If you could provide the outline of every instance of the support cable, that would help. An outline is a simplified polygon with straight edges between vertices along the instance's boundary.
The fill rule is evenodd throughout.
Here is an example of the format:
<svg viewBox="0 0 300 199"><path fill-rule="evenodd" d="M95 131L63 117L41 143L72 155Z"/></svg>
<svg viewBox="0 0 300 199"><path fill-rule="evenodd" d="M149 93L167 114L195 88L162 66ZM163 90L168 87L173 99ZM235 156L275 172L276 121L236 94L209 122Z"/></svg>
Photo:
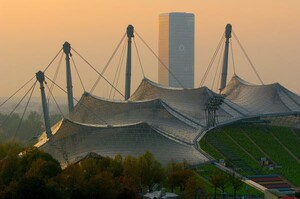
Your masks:
<svg viewBox="0 0 300 199"><path fill-rule="evenodd" d="M13 97L21 90L31 81L37 77L34 76L29 80L14 93L7 99L3 102L0 104L0 108L1 107L8 101ZM59 51L47 66L44 70L44 72L47 70L57 57L60 53L62 51L62 47Z"/></svg>
<svg viewBox="0 0 300 199"><path fill-rule="evenodd" d="M36 80L35 82L25 94L13 109L10 113L5 119L0 126L1 127L5 124L15 111L19 106L30 91L33 87L34 89L35 83L36 85Z"/></svg>
<svg viewBox="0 0 300 199"><path fill-rule="evenodd" d="M122 67L121 68L123 61L124 63L125 58L124 60L125 56L125 53L127 45L127 43L125 40L124 44L124 48L123 51L124 49L123 53L122 60L121 60L119 69L117 79L115 80L117 80L116 84L116 88L118 84L120 79L120 75L122 70L121 71ZM116 91L114 89L113 96L113 100L115 97Z"/></svg>
<svg viewBox="0 0 300 199"><path fill-rule="evenodd" d="M222 70L219 70L218 79L216 86L216 91L218 91L219 90L218 85L220 85L221 77Z"/></svg>
<svg viewBox="0 0 300 199"><path fill-rule="evenodd" d="M35 78L35 76L33 77L28 81L20 88L7 99L3 102L0 104L0 108L8 101L13 97L21 90L30 82Z"/></svg>
<svg viewBox="0 0 300 199"><path fill-rule="evenodd" d="M85 91L86 91L82 80L79 72L74 60L72 55L70 55L72 62L74 66L79 79L82 87L84 92Z"/></svg>
<svg viewBox="0 0 300 199"><path fill-rule="evenodd" d="M232 61L233 67L234 75L236 75L236 71L234 59L234 55L232 42L230 42L231 53L232 57Z"/></svg>
<svg viewBox="0 0 300 199"><path fill-rule="evenodd" d="M114 84L116 88L117 87L119 79L121 69L121 65L122 65L125 53L126 45L127 42L124 40L123 46L119 60L118 65L113 81L113 86ZM109 99L111 96L113 88L111 87L109 95Z"/></svg>
<svg viewBox="0 0 300 199"><path fill-rule="evenodd" d="M95 67L94 67L82 56L73 48L71 49L86 62L97 74L98 72L99 77L100 76L111 86L123 97L125 97L122 93L107 80L100 72L95 69ZM92 89L91 92L92 93L94 89ZM94 86L93 88L95 88Z"/></svg>
<svg viewBox="0 0 300 199"><path fill-rule="evenodd" d="M205 81L210 70L215 59L217 55L219 50L220 50L220 47L224 40L225 39L224 34L225 33L223 33L221 38L214 53L212 58L203 77L200 83L200 87L202 87Z"/></svg>
<svg viewBox="0 0 300 199"><path fill-rule="evenodd" d="M60 69L62 60L64 54L62 51L61 56L57 67L53 78L54 82L56 81L58 74L58 73ZM54 84L51 84L50 89L52 93L54 85ZM50 100L50 96L48 96L48 101L47 99L48 103L49 105Z"/></svg>
<svg viewBox="0 0 300 199"><path fill-rule="evenodd" d="M221 50L219 54L219 57L216 70L214 76L212 85L211 89L213 90L215 83L216 78L221 65L220 66L221 60L221 58L223 58L222 54L225 44L224 42L221 48ZM216 91L218 89L217 87Z"/></svg>
<svg viewBox="0 0 300 199"><path fill-rule="evenodd" d="M49 80L56 86L61 90L66 93L67 93L67 91L57 84L47 76L45 74L45 77ZM77 99L73 97L74 100L78 102L78 100Z"/></svg>
<svg viewBox="0 0 300 199"><path fill-rule="evenodd" d="M18 133L20 128L26 112L32 96L34 90L37 82L37 80L36 80L33 86L32 88L31 86L31 92L28 99L25 107L21 118L15 133L13 137L16 137L17 133Z"/></svg>
<svg viewBox="0 0 300 199"><path fill-rule="evenodd" d="M93 86L91 90L90 89L90 93L93 93L94 90L101 79L102 78L103 78L107 81L103 76L110 63L115 55L117 51L122 43L126 36L126 33L124 33L124 34L120 41L115 49L113 53L109 59L101 73L100 75L98 71L97 74L98 72L99 76ZM76 50L75 52L77 53ZM124 97L123 94L122 96Z"/></svg>
<svg viewBox="0 0 300 199"><path fill-rule="evenodd" d="M58 110L63 117L64 119L65 117L58 104L51 90L48 85L47 83L46 86L50 94L49 97L50 95L53 99L56 105Z"/></svg>
<svg viewBox="0 0 300 199"><path fill-rule="evenodd" d="M264 85L264 84L258 73L250 59L245 50L240 42L238 38L234 32L235 31L232 31L233 35L237 41L241 49L246 57L246 58L250 64L253 70L258 78L262 85Z"/></svg>
<svg viewBox="0 0 300 199"><path fill-rule="evenodd" d="M13 136L14 139L20 127L22 122L27 109L29 103L32 96L32 94L36 85L37 79L35 82L26 93L21 99L19 102L6 118L2 124L0 126L1 128L2 126L14 112L24 99L30 91L31 91L30 95L24 110L21 118L17 128ZM10 153L13 147L13 144L11 144L8 149L6 155L2 160L1 158L1 161L6 159Z"/></svg>
<svg viewBox="0 0 300 199"><path fill-rule="evenodd" d="M150 47L142 38L135 30L136 35L141 39L141 40L144 44L152 53L158 60L160 64L162 64L164 68L168 71L179 85L183 88L185 87L182 85L182 84L172 72L172 70L171 72L168 68L162 61L155 53Z"/></svg>
<svg viewBox="0 0 300 199"><path fill-rule="evenodd" d="M95 117L99 119L107 125L110 125L103 119L98 117L97 114L94 112L95 111L85 105L80 101L73 97L73 101L74 99L77 103L78 104L82 105L82 106L92 113ZM45 77L49 80L54 83L55 87L56 86L61 90L66 93L68 92L65 90L60 86L54 82L48 77L45 75Z"/></svg>
<svg viewBox="0 0 300 199"><path fill-rule="evenodd" d="M140 57L138 49L135 41L134 36L133 39L135 47L137 54L141 69L143 76L144 79L145 77L145 75L144 71Z"/></svg>
<svg viewBox="0 0 300 199"><path fill-rule="evenodd" d="M62 47L59 51L51 61L44 70L43 72L45 73L50 66L54 61L63 49Z"/></svg>

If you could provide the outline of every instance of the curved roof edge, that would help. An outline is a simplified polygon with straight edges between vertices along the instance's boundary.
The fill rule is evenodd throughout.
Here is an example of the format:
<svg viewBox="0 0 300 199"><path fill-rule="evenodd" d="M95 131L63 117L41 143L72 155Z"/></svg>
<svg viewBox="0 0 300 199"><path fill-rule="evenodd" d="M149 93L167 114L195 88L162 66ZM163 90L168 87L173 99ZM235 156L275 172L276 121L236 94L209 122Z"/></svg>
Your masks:
<svg viewBox="0 0 300 199"><path fill-rule="evenodd" d="M185 88L171 87L160 84L153 81L145 77L142 81L143 83L144 81L147 82L156 87L170 90L192 90L195 88Z"/></svg>
<svg viewBox="0 0 300 199"><path fill-rule="evenodd" d="M179 111L175 108L169 105L168 103L161 99L157 98L158 99L153 99L137 101L119 101L107 100L104 98L98 97L86 92L82 95L82 96L78 104L80 104L82 100L86 97L90 97L96 100L99 100L106 103L125 104L137 104L156 103L160 103L165 110L166 111L174 117L178 119L180 121L187 124L192 126L195 128L199 128L199 126L202 126L203 128L203 124L200 123L193 118L190 117L190 116L183 113ZM142 121L141 119L141 122L145 122L147 121ZM79 123L81 122L75 121L73 121ZM76 111L76 106L74 110ZM87 123L83 123L81 124L85 124Z"/></svg>
<svg viewBox="0 0 300 199"><path fill-rule="evenodd" d="M132 127L141 125L145 125L149 128L154 130L161 135L167 138L182 144L187 145L194 145L190 143L171 135L172 134L166 133L164 132L144 121L133 123L124 124L120 125L101 125L97 124L83 123L70 120L70 119L65 118L61 120L58 123L53 126L52 131L52 136L55 136L60 129L64 127L62 126L69 123L72 124L77 125L82 127L99 128L110 128L108 129L115 128L119 128ZM38 143L37 143L33 146L38 147L39 147L43 145L49 140L52 138L47 138L46 133L47 132L43 132L39 139Z"/></svg>
<svg viewBox="0 0 300 199"><path fill-rule="evenodd" d="M159 130L144 122L116 127L90 125L78 123L67 119L63 119L58 126L52 137L40 141L36 146L48 152L60 161L61 164L67 164L72 162L88 152L92 151L104 156L113 156L117 154L129 155L133 152L134 156L139 155L143 151L150 151L154 153L162 164L166 164L172 159L179 161L186 159L191 165L202 163L208 161L207 157L200 153L193 143L187 143L177 139ZM124 143L130 143L130 145L122 144L121 147L117 144L122 142ZM110 144L106 143L106 137L111 142L115 144ZM169 146L173 147L173 150L166 150ZM99 145L98 139L103 143ZM140 130L145 129L145 132ZM128 139L125 142L123 139ZM119 130L115 129L113 128L119 128ZM136 135L142 135L139 137Z"/></svg>
<svg viewBox="0 0 300 199"><path fill-rule="evenodd" d="M235 75L232 78L228 84L221 93L225 95L225 98L229 99L231 101L236 103L235 99L240 100L240 96L243 91L245 96L245 91L249 92L250 91L244 89L253 89L252 96L248 99L246 100L252 100L252 101L257 98L263 100L265 104L267 100L273 100L274 98L279 100L281 105L292 112L295 111L299 111L300 109L300 96L299 96L278 83L267 84L263 85L257 85L251 84L247 82L241 78ZM267 96L260 96L264 93L269 93L269 95Z"/></svg>
<svg viewBox="0 0 300 199"><path fill-rule="evenodd" d="M139 91L143 85L144 84L149 84L154 87L162 89L175 91L192 90L197 90L205 88L208 89L208 88L204 86L205 87L191 88L183 88L169 87L155 82L145 77L141 82L135 91L131 96L134 96L138 91L139 93ZM130 101L130 98L129 99Z"/></svg>
<svg viewBox="0 0 300 199"><path fill-rule="evenodd" d="M136 103L146 102L155 101L156 99L143 100L137 101L121 100L111 99L95 95L91 93L85 91L81 96L80 100L79 101L80 103L81 98L86 97L84 96L89 96L95 99L100 100L107 102L116 103L122 104L131 103L131 104Z"/></svg>
<svg viewBox="0 0 300 199"><path fill-rule="evenodd" d="M247 81L243 79L237 75L234 75L231 79L227 85L223 90L227 89L225 88L227 87L233 85L231 84L239 83L246 86L253 87L269 87L278 86L282 86L281 84L277 82L268 84L262 84L264 85L258 84L254 84Z"/></svg>
<svg viewBox="0 0 300 199"><path fill-rule="evenodd" d="M64 124L69 123L76 125L87 127L98 128L115 128L130 127L140 125L147 125L151 128L152 128L151 125L150 125L146 122L140 121L142 122L131 123L119 125L106 125L96 124L84 123L73 121L69 119L65 118L63 118L63 119L56 123L51 129L52 136L55 136L58 131L62 128ZM41 136L39 137L39 141L33 146L38 147L39 147L46 143L47 141L51 139L51 137L49 138L47 138L46 132L43 132Z"/></svg>

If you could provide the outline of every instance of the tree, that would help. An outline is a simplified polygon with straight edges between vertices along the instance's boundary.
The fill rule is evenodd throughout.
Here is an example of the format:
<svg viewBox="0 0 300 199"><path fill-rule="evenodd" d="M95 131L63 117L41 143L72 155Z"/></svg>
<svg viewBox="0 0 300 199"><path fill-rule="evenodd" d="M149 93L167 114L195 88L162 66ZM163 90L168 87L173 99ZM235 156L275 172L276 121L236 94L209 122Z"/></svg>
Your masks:
<svg viewBox="0 0 300 199"><path fill-rule="evenodd" d="M180 163L177 163L173 161L172 161L168 163L167 172L167 183L173 193L175 187L179 187L181 192L182 192L186 195L187 194L193 198L196 193L196 191L200 189L202 187L200 181L195 172L189 169L187 163L184 161Z"/></svg>
<svg viewBox="0 0 300 199"><path fill-rule="evenodd" d="M186 183L189 178L194 176L195 174L192 170L188 169L182 169L184 170L177 171L175 174L175 183L176 187L179 187L182 192L185 190Z"/></svg>
<svg viewBox="0 0 300 199"><path fill-rule="evenodd" d="M234 198L236 198L237 191L242 188L243 184L243 183L240 178L241 177L237 177L235 172L233 172L229 177L229 181L233 188L234 192Z"/></svg>
<svg viewBox="0 0 300 199"><path fill-rule="evenodd" d="M39 159L36 160L32 162L31 166L27 172L26 172L25 176L30 177L36 177L41 179L45 179L43 180L46 181L50 178L56 176L61 172L61 168L59 164L58 164L54 161L47 161L39 158Z"/></svg>
<svg viewBox="0 0 300 199"><path fill-rule="evenodd" d="M228 178L226 174L223 172L219 170L217 170L213 172L210 176L210 181L211 183L214 187L214 198L216 198L216 194L217 188L220 188L221 189L223 194L225 193L225 188L228 182Z"/></svg>
<svg viewBox="0 0 300 199"><path fill-rule="evenodd" d="M197 192L201 189L202 189L203 186L199 180L196 175L192 175L194 176L189 177L186 182L185 187L184 194L185 192L185 197L190 199L195 198L197 198Z"/></svg>
<svg viewBox="0 0 300 199"><path fill-rule="evenodd" d="M15 177L17 169L18 171L19 164L19 160L17 156L18 155L15 155L11 154L7 156L6 159L2 160L0 163L0 186L1 184L7 186Z"/></svg>
<svg viewBox="0 0 300 199"><path fill-rule="evenodd" d="M99 166L99 162L100 160L93 158L88 158L86 159L82 161L81 160L79 164L84 173L85 179L88 180L94 176L101 171L101 168Z"/></svg>
<svg viewBox="0 0 300 199"><path fill-rule="evenodd" d="M43 180L37 177L23 177L18 183L15 192L17 198L23 198L25 199L30 198L34 199L35 198L48 198L48 195L45 183Z"/></svg>
<svg viewBox="0 0 300 199"><path fill-rule="evenodd" d="M8 142L8 143L0 145L0 186L3 185L8 185L13 179L16 174L16 170L18 169L19 161L18 154L23 150L21 146L18 143L14 142Z"/></svg>
<svg viewBox="0 0 300 199"><path fill-rule="evenodd" d="M75 198L74 196L84 195L84 190L86 187L87 182L85 176L84 172L82 168L79 164L73 164L71 165L70 165L61 172L60 174L53 178L53 183L57 183L61 188L59 189L64 190L65 199L66 198Z"/></svg>
<svg viewBox="0 0 300 199"><path fill-rule="evenodd" d="M220 172L219 177L219 185L222 191L223 197L224 199L225 195L224 195L225 193L225 189L228 184L228 177L226 173L222 172Z"/></svg>
<svg viewBox="0 0 300 199"><path fill-rule="evenodd" d="M1 129L3 132L4 136L6 139L13 138L12 134L14 136L17 129L16 129L19 124L20 120L20 118L18 114L14 113L15 114L10 115L9 119L7 115L1 115L4 117L1 117Z"/></svg>
<svg viewBox="0 0 300 199"><path fill-rule="evenodd" d="M154 157L150 152L146 152L145 154L139 157L138 162L141 179L141 184L147 186L149 190L150 191L151 191L151 187L154 183L158 183L161 182L164 177L164 171L161 165Z"/></svg>
<svg viewBox="0 0 300 199"><path fill-rule="evenodd" d="M178 181L180 181L176 178L178 178L178 172L183 170L184 167L182 163L177 163L173 161L170 161L167 166L167 183L173 193L175 187L178 185Z"/></svg>
<svg viewBox="0 0 300 199"><path fill-rule="evenodd" d="M29 114L26 118L22 123L21 128L22 129L19 134L18 136L21 140L25 140L26 141L31 138L38 136L42 131L42 124L43 124L41 120L42 118L40 114L34 111L32 112L29 113Z"/></svg>
<svg viewBox="0 0 300 199"><path fill-rule="evenodd" d="M43 130L43 125L42 118L41 114L35 111L33 111L28 114L28 116L21 121L19 114L15 113L9 116L4 114L0 114L0 125L1 123L0 132L0 138L1 136L0 142L4 143L4 141L11 139L17 139L23 142L23 141L26 142L34 140L31 138L36 138ZM52 125L58 121L62 117L59 115L52 115L51 114L50 119ZM21 123L21 125L19 129L18 128Z"/></svg>
<svg viewBox="0 0 300 199"><path fill-rule="evenodd" d="M109 169L112 174L113 172L114 177L118 177L122 175L123 171L123 159L121 155L116 155L114 159L112 159L112 161L110 163L110 167Z"/></svg>
<svg viewBox="0 0 300 199"><path fill-rule="evenodd" d="M214 199L216 199L217 189L218 187L219 189L220 184L220 180L219 176L217 172L213 172L210 176L210 182L214 187Z"/></svg>
<svg viewBox="0 0 300 199"><path fill-rule="evenodd" d="M117 181L118 181L119 186L119 190L116 198L119 199L125 199L123 198L130 199L136 199L138 196L137 192L138 190L138 186L134 181L132 178L125 176L120 176Z"/></svg>
<svg viewBox="0 0 300 199"><path fill-rule="evenodd" d="M140 185L141 183L141 178L139 168L138 159L134 157L130 156L126 156L123 162L123 175L127 177L129 177L134 181L136 185Z"/></svg>
<svg viewBox="0 0 300 199"><path fill-rule="evenodd" d="M41 173L39 174L44 174L45 176L43 177L51 177L58 174L61 170L60 165L60 163L49 154L42 151L34 147L30 148L23 152L23 154L21 157L19 167L17 172L18 172L19 177L24 175L31 169L33 162L35 165L31 172L33 173L39 171L33 171L34 169L38 169L39 166L39 170ZM47 163L47 167L43 169L37 164L42 164L46 165ZM43 160L45 161L40 161L35 163L38 159Z"/></svg>
<svg viewBox="0 0 300 199"><path fill-rule="evenodd" d="M117 194L116 183L114 178L113 177L112 173L111 173L107 171L104 171L96 175L89 180L88 185L86 191L88 198L97 198L108 199L115 198Z"/></svg>

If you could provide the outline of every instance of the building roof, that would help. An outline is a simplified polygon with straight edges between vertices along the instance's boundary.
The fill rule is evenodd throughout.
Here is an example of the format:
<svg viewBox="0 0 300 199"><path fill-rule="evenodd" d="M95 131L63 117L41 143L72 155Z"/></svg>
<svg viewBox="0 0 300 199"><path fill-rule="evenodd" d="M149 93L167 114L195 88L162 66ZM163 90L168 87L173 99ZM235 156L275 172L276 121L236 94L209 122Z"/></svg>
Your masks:
<svg viewBox="0 0 300 199"><path fill-rule="evenodd" d="M227 99L245 109L249 112L248 115L257 115L280 114L289 114L293 112L298 113L300 112L300 97L282 86L278 83L276 83L265 85L257 85L251 84L243 80L239 76L234 76L222 92L226 96L226 100Z"/></svg>
<svg viewBox="0 0 300 199"><path fill-rule="evenodd" d="M198 147L197 139L206 132L206 102L217 94L206 87L191 89L173 88L162 86L145 78L133 94L128 101L121 101L109 100L92 95L88 93L84 93L71 114L69 119L64 119L52 129L53 135L49 140L42 134L37 146L51 154L63 164L76 161L90 152L95 152L102 156L113 157L118 154L125 156L138 156L148 151L152 152L157 159L163 164L167 164L171 160L180 161L185 160L192 165L204 163L209 160ZM239 76L234 76L222 93L224 100L217 111L218 121L217 125L223 125L232 123L242 119L254 117L276 115L274 116L300 114L300 97L277 83L268 85L254 85L242 80Z"/></svg>
<svg viewBox="0 0 300 199"><path fill-rule="evenodd" d="M177 161L181 161L185 160L192 164L199 164L208 160L205 156L200 153L194 146L175 140L144 122L117 126L94 125L84 124L65 119L60 122L60 127L55 131L50 139L45 138L46 142L38 147L41 149L49 153L63 165L66 165L70 162L75 162L86 156L88 153L93 152L105 157L106 156L113 157L119 154L124 157L130 155L136 157L141 155L148 151L152 153L158 161L165 165L171 160Z"/></svg>

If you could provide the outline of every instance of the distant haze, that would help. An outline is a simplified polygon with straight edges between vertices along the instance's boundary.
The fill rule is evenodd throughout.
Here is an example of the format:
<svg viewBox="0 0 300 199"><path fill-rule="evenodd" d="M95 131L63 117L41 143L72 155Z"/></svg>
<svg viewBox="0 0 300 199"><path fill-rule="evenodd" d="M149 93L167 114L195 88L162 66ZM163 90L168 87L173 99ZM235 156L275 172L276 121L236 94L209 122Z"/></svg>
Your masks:
<svg viewBox="0 0 300 199"><path fill-rule="evenodd" d="M26 114L25 116L29 114L31 112L37 112L41 114L42 114L42 106L40 97L32 97L29 104L27 109L26 106L28 99L24 99L20 104L18 103L22 100L21 99L20 97L14 97L1 106L0 112L1 114L5 114L9 115L14 109L16 110L12 113L16 113L20 115L20 116L24 113L25 109L26 108ZM49 101L49 111L50 115L57 114L61 115L65 115L67 112L67 106L66 102L65 97L55 97L56 101L56 103L52 100ZM5 101L8 97L0 97L0 101L1 103ZM63 112L61 114L60 110L61 111Z"/></svg>
<svg viewBox="0 0 300 199"><path fill-rule="evenodd" d="M0 68L1 72L0 85L0 96L9 96L35 75L38 70L44 70L61 48L63 43L67 41L99 71L101 72L108 61L118 43L125 32L127 25L132 24L137 32L158 55L158 17L160 13L175 12L189 12L195 14L195 86L198 86L220 39L227 23L231 23L234 31L243 45L265 84L277 82L296 93L300 93L299 81L300 67L300 0L251 0L246 1L230 0L211 0L207 1L193 0L112 0L108 1L100 0L89 0L85 1L73 0L53 0L49 1L31 0L2 0L0 6ZM136 35L135 40L138 47L145 76L152 80L157 82L158 61L144 45ZM259 82L235 41L233 41L234 59L237 74L247 81L258 84ZM90 91L98 75L73 52L73 58L81 75L85 90ZM134 91L143 77L135 49L133 53L132 92ZM117 53L105 74L106 78L113 82L116 72L121 53ZM101 80L94 93L107 98L111 90L108 84ZM64 57L57 77L59 86L66 90ZM75 68L72 69L74 84L74 96L81 96L83 89L76 74ZM125 67L123 63L118 86L119 91L124 92L124 81ZM59 63L60 55L45 74L52 78ZM204 85L211 87L214 74L216 69L213 67ZM53 93L59 97L65 94L55 86ZM33 95L39 97L39 85L37 85ZM231 60L229 66L229 78L233 75ZM23 92L17 95L21 96L29 89L30 85ZM116 98L122 98L117 93ZM51 82L47 81L49 87Z"/></svg>

